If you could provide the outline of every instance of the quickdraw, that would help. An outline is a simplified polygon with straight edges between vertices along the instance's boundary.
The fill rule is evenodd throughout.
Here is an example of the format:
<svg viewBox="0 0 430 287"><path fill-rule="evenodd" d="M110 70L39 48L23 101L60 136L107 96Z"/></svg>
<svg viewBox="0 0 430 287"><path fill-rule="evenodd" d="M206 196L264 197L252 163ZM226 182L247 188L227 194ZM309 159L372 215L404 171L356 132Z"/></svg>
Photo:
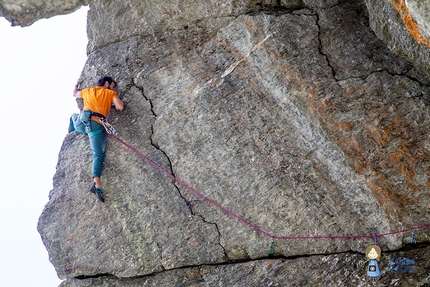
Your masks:
<svg viewBox="0 0 430 287"><path fill-rule="evenodd" d="M95 116L99 118L107 133L110 134L117 135L117 133L113 126L107 122L107 120L105 116L99 113L98 113L91 111L90 112L90 118L93 116Z"/></svg>
<svg viewBox="0 0 430 287"><path fill-rule="evenodd" d="M113 126L107 122L106 118L100 118L100 120L102 123L107 133L110 134L117 135L117 133Z"/></svg>

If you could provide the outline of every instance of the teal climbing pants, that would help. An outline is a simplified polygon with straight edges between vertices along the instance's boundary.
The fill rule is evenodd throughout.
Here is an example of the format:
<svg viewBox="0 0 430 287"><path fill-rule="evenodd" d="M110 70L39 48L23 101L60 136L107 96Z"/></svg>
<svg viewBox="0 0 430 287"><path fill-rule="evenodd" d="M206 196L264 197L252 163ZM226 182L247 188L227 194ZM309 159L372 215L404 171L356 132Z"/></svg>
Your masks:
<svg viewBox="0 0 430 287"><path fill-rule="evenodd" d="M92 177L101 177L103 164L105 158L105 154L106 136L104 127L96 121L90 120L91 132L87 133L89 138L91 150L92 150Z"/></svg>
<svg viewBox="0 0 430 287"><path fill-rule="evenodd" d="M89 122L91 129L91 131L87 133L90 142L90 146L92 151L92 177L101 177L103 164L105 157L105 150L106 136L104 127L96 121L90 120ZM78 118L78 114L73 114L70 119L70 124L68 130L69 133L75 130L81 133L85 133L85 126L80 122Z"/></svg>

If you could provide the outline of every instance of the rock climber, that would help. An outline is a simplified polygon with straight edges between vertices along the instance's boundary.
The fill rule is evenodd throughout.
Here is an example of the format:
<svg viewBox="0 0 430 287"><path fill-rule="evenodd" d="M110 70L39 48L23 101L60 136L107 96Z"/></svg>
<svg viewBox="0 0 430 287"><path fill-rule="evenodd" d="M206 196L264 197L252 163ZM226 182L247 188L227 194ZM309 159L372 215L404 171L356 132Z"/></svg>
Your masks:
<svg viewBox="0 0 430 287"><path fill-rule="evenodd" d="M69 133L75 130L79 132L88 134L90 145L92 152L92 175L94 183L90 189L91 192L95 194L100 201L104 202L103 190L101 186L101 181L102 167L105 156L105 147L106 135L104 126L102 121L107 118L112 104L117 110L122 111L124 107L124 103L119 97L116 91L116 83L111 76L103 76L97 81L97 86L79 90L76 85L73 91L73 96L83 99L84 107L80 115L74 113L70 119ZM84 120L83 112L88 112Z"/></svg>

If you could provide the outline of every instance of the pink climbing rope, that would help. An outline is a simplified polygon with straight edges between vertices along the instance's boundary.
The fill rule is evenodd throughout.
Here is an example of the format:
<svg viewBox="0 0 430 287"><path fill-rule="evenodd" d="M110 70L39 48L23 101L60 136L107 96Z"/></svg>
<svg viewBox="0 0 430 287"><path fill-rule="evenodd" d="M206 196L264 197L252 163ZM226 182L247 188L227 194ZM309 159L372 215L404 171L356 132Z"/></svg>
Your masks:
<svg viewBox="0 0 430 287"><path fill-rule="evenodd" d="M430 224L425 224L407 229L390 232L386 233L367 235L332 235L322 236L314 235L302 236L298 236L288 235L290 236L273 235L269 233L249 222L232 212L210 199L200 193L191 187L174 176L151 160L131 146L113 134L108 135L112 137L132 151L140 157L162 172L166 175L171 178L190 191L202 199L208 202L219 209L243 223L247 225L260 233L273 239L337 239L350 239L371 238L380 237L402 233L409 232L412 230L422 229L423 228L430 227Z"/></svg>

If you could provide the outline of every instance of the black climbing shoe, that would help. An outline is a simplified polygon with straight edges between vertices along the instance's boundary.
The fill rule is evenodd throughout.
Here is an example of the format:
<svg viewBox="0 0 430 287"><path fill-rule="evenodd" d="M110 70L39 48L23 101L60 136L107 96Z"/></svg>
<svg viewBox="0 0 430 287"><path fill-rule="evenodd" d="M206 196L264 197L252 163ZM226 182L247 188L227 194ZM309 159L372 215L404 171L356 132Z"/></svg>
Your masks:
<svg viewBox="0 0 430 287"><path fill-rule="evenodd" d="M104 202L105 201L103 196L103 192L102 188L95 188L97 198L102 202Z"/></svg>
<svg viewBox="0 0 430 287"><path fill-rule="evenodd" d="M106 201L104 199L103 192L102 188L96 188L94 183L94 185L90 188L90 192L94 193L101 202L102 202Z"/></svg>

